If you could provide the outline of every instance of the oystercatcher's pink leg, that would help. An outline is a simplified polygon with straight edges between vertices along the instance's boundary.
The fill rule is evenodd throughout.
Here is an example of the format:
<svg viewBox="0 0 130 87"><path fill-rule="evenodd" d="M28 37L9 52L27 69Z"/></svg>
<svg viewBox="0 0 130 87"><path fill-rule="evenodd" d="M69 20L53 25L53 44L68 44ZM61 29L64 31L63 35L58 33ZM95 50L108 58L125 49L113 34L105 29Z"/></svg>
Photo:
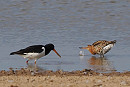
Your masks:
<svg viewBox="0 0 130 87"><path fill-rule="evenodd" d="M28 61L27 59L26 63L28 64L29 59Z"/></svg>
<svg viewBox="0 0 130 87"><path fill-rule="evenodd" d="M35 60L35 65L36 63L36 58Z"/></svg>

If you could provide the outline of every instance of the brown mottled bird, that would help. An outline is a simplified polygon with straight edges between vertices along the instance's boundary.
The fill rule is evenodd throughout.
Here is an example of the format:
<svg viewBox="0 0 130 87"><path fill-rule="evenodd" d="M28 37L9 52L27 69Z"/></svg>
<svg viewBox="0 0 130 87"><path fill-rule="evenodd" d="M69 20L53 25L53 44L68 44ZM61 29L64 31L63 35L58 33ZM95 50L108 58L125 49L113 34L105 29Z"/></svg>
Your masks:
<svg viewBox="0 0 130 87"><path fill-rule="evenodd" d="M109 53L109 49L110 51L111 49L114 45L116 42L116 40L112 41L100 40L95 42L91 45L86 46L88 47L78 47L81 49L87 49L91 54L95 55L96 54L100 55L100 57L104 57L104 53L105 55L108 51Z"/></svg>

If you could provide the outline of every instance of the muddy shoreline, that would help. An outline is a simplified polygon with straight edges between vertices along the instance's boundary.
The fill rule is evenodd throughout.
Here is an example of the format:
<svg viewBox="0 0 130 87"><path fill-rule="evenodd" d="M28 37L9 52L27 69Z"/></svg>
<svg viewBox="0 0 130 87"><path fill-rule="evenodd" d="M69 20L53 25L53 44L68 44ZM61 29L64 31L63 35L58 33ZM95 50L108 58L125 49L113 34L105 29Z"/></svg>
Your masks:
<svg viewBox="0 0 130 87"><path fill-rule="evenodd" d="M19 70L13 70L11 67L9 71L1 70L0 72L0 76L11 76L9 75L18 76L22 75L35 76L40 76L38 75L45 76L55 76L53 75L60 76L64 75L69 76L130 76L130 71L122 72L118 72L114 71L109 73L102 73L96 72L92 70L88 69L84 69L80 71L81 70L71 71L72 72L60 70L56 71L49 70L39 71L41 72L37 71L30 71L30 70L26 68L22 68Z"/></svg>
<svg viewBox="0 0 130 87"><path fill-rule="evenodd" d="M126 72L118 72L114 71L110 73L99 73L92 70L85 69L80 71L80 70L70 72L66 71L58 70L59 71L46 70L41 72L35 71L30 71L30 70L26 68L22 68L19 70L13 70L11 67L9 71L1 70L0 73L0 87L112 87L110 86L117 87L130 87L130 71Z"/></svg>

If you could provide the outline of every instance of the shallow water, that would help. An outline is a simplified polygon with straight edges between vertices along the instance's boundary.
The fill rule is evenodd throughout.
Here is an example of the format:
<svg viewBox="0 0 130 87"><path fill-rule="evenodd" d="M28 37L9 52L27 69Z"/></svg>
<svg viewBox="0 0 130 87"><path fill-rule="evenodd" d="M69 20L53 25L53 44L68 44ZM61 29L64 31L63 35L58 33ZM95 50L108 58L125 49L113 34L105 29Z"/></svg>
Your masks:
<svg viewBox="0 0 130 87"><path fill-rule="evenodd" d="M24 62L27 60L19 56L9 56L10 52L20 50L18 49L24 48L31 45L53 43L56 49L62 57L61 60L53 51L45 57L43 57L37 61L37 65L34 68L37 66L43 69L52 70L57 70L61 69L66 71L81 70L86 68L101 72L118 71L122 72L123 71L130 71L130 45L129 47L130 39L130 10L129 12L130 5L130 1L128 0L88 0L1 0L0 3L0 48L0 70L8 70L10 67L15 68L25 68L29 66ZM94 56L90 54L87 50L81 50L85 52L85 56L79 56L80 49L77 47L83 46L87 46L85 45L91 44L95 41L104 39L102 40L117 40L117 44L113 47L111 51L105 55L105 58L99 58L97 54L94 58ZM31 64L35 61L30 61ZM33 63L31 66L33 67Z"/></svg>

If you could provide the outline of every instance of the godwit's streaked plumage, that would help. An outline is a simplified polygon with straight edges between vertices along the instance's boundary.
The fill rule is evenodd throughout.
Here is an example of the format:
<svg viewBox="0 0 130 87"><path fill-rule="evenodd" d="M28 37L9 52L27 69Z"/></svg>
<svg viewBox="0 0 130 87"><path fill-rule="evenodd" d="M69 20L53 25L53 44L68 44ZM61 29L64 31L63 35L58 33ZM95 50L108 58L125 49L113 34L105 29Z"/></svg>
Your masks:
<svg viewBox="0 0 130 87"><path fill-rule="evenodd" d="M80 47L81 49L85 49L89 50L90 53L94 55L97 54L98 54L102 57L104 57L104 53L105 55L108 51L109 52L116 42L116 40L112 41L100 40L95 42L91 45L86 46L88 47Z"/></svg>

